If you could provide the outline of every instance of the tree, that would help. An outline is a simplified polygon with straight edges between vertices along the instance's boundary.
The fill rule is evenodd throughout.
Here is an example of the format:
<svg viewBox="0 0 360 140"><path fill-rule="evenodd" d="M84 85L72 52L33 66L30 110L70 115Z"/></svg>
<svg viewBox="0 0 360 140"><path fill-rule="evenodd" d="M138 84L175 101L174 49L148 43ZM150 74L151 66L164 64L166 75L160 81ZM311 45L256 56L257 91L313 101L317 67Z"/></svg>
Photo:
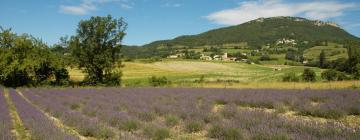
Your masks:
<svg viewBox="0 0 360 140"><path fill-rule="evenodd" d="M121 71L117 71L116 68L121 66L121 42L125 35L125 31L128 24L124 22L123 18L115 19L109 15L105 17L92 17L88 20L83 20L79 23L76 35L72 37L70 42L71 54L77 61L79 68L84 68L84 71L88 74L85 81L89 84L95 84L108 82L105 80L117 80L116 84L119 85L120 83L120 77L115 76L121 76Z"/></svg>
<svg viewBox="0 0 360 140"><path fill-rule="evenodd" d="M271 59L269 55L268 54L264 54L258 59L261 61L270 61Z"/></svg>
<svg viewBox="0 0 360 140"><path fill-rule="evenodd" d="M357 80L359 80L360 78L360 64L359 64L355 65L355 67L353 69L353 78Z"/></svg>
<svg viewBox="0 0 360 140"><path fill-rule="evenodd" d="M333 81L337 80L338 72L337 71L333 69L328 69L330 70L327 70L321 73L321 77L324 79L326 79L328 81Z"/></svg>
<svg viewBox="0 0 360 140"><path fill-rule="evenodd" d="M303 73L302 76L303 80L307 82L312 82L316 81L316 74L313 70L309 68L305 68Z"/></svg>
<svg viewBox="0 0 360 140"><path fill-rule="evenodd" d="M326 66L326 55L324 50L322 50L319 56L319 67L321 68L325 68Z"/></svg>
<svg viewBox="0 0 360 140"><path fill-rule="evenodd" d="M347 47L348 51L348 59L347 66L348 64L346 71L349 73L356 74L357 72L357 65L360 64L360 48L359 50L360 43L352 41L348 41L345 45Z"/></svg>
<svg viewBox="0 0 360 140"><path fill-rule="evenodd" d="M51 77L54 76L55 71L64 67L61 65L60 61L50 50L43 42L31 36L26 34L19 36L16 34L11 32L11 29L2 29L1 27L0 38L0 84L7 86L15 87L28 85L29 86L34 86L50 82Z"/></svg>

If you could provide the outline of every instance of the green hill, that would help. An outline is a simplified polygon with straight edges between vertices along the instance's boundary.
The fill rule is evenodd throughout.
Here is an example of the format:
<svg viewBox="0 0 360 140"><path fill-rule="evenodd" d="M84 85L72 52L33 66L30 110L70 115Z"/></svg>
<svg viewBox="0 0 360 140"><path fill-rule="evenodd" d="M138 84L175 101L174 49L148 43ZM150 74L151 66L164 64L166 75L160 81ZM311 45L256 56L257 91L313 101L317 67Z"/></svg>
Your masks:
<svg viewBox="0 0 360 140"><path fill-rule="evenodd" d="M156 41L143 46L144 48L140 51L148 55L148 56L161 55L180 47L183 48L190 48L202 46L220 46L226 44L247 44L247 48L258 49L265 45L274 44L283 39L294 40L297 44L302 44L306 41L306 44L312 44L321 41L325 41L334 42L342 44L345 40L360 40L359 38L352 35L347 32L336 24L334 23L326 22L295 17L274 17L272 18L262 18L238 25L213 30L196 35L181 36L171 40ZM316 45L312 45L311 47Z"/></svg>

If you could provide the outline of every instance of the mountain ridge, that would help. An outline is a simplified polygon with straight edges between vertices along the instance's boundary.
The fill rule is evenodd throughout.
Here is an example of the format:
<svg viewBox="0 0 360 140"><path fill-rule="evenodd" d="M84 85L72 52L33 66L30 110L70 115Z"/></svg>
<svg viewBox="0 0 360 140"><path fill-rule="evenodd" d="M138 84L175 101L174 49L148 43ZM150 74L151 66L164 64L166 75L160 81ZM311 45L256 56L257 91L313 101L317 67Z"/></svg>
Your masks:
<svg viewBox="0 0 360 140"><path fill-rule="evenodd" d="M300 40L309 41L317 41L324 40L333 41L337 39L343 40L345 39L354 40L360 40L359 38L355 36L350 34L343 29L337 24L333 22L326 22L318 20L311 20L299 17L272 17L270 18L261 18L250 21L242 24L210 30L199 34L193 35L185 35L179 36L173 39L155 41L151 43L144 45L144 47L148 46L169 44L172 45L197 46L206 45L216 45L228 43L234 43L247 42L253 45L265 45L263 44L274 42L274 39L267 39L267 36L274 36L274 35L264 35L254 36L249 34L239 37L238 33L239 34L250 33L252 32L254 34L259 32L268 30L271 32L277 32L277 34L281 34L281 32L284 32L284 35L275 35L276 36L283 36L275 39L288 38L292 38L292 36L283 31L286 28L294 30L295 34L299 34ZM311 34L316 31L321 33L323 35L316 37L319 39L310 39L301 35ZM310 33L302 32L301 34L301 30L295 29L293 28L298 28L299 26ZM216 41L216 38L221 38L217 36L222 36L224 41ZM222 35L227 33L232 35L236 35L234 37ZM254 43L263 38L265 41L260 41L260 44ZM273 26L266 26L266 24L270 24ZM256 27L261 30L254 29ZM307 31L305 27L309 27ZM199 43L191 43L195 41ZM207 40L202 39L207 37ZM288 27L292 25L296 26ZM335 34L331 34L332 31Z"/></svg>

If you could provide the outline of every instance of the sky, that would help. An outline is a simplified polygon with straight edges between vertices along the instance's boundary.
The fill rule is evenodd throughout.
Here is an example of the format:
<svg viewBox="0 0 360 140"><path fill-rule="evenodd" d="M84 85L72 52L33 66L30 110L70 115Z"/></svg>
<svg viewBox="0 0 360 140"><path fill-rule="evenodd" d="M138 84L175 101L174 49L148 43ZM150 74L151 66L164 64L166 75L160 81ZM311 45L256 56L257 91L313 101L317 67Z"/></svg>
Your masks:
<svg viewBox="0 0 360 140"><path fill-rule="evenodd" d="M30 34L37 38L41 39L49 45L51 45L59 42L60 37L75 35L77 26L80 20L84 20L88 19L92 16L105 16L109 14L116 18L123 17L128 24L127 34L123 41L123 44L130 45L143 45L158 40L171 39L181 35L187 35L198 34L213 29L241 24L262 17L287 16L303 17L310 19L336 22L344 29L356 36L360 37L360 0L0 0L0 26L11 29L18 34L26 33Z"/></svg>

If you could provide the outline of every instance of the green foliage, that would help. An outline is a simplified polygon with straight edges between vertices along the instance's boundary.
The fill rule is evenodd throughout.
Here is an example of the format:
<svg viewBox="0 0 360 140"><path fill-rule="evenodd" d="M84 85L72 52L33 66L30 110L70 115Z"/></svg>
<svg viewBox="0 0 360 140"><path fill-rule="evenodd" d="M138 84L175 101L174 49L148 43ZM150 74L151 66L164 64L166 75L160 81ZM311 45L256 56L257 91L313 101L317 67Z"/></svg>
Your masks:
<svg viewBox="0 0 360 140"><path fill-rule="evenodd" d="M70 107L71 110L78 110L80 107L80 105L75 103L73 104L71 104Z"/></svg>
<svg viewBox="0 0 360 140"><path fill-rule="evenodd" d="M294 61L298 62L301 61L302 55L298 50L293 48L289 48L286 53L285 58L285 59Z"/></svg>
<svg viewBox="0 0 360 140"><path fill-rule="evenodd" d="M270 61L271 59L269 55L268 54L264 54L258 59L261 61Z"/></svg>
<svg viewBox="0 0 360 140"><path fill-rule="evenodd" d="M77 60L79 68L86 68L84 70L87 74L86 83L93 85L100 83L102 84L119 85L121 81L115 81L121 79L116 77L122 75L118 72L114 72L115 69L122 65L120 60L121 56L120 52L121 46L121 42L125 35L125 32L127 25L122 18L118 19L114 19L109 15L105 17L92 17L88 20L83 20L79 23L76 36L71 37L70 41L69 46L71 50L71 55ZM111 82L105 82L109 80Z"/></svg>
<svg viewBox="0 0 360 140"><path fill-rule="evenodd" d="M239 129L233 128L228 128L217 125L210 127L210 129L208 135L208 137L221 140L236 140L243 139L243 135L241 131Z"/></svg>
<svg viewBox="0 0 360 140"><path fill-rule="evenodd" d="M337 80L338 71L337 73L337 71L333 69L328 69L330 70L327 70L321 73L321 76L322 78L327 80L328 81L333 81Z"/></svg>
<svg viewBox="0 0 360 140"><path fill-rule="evenodd" d="M18 86L34 86L49 83L51 79L57 71L62 69L65 67L61 64L61 60L58 59L43 42L31 36L25 34L20 36L14 33L12 33L10 29L5 29L7 30L1 28L0 37L0 84L7 86L17 87ZM66 74L64 72L64 77ZM65 79L61 79L64 81Z"/></svg>
<svg viewBox="0 0 360 140"><path fill-rule="evenodd" d="M138 129L139 129L140 124L139 123L138 121L134 120L129 120L122 122L122 124L120 125L120 129L123 130L131 132L136 131Z"/></svg>
<svg viewBox="0 0 360 140"><path fill-rule="evenodd" d="M298 76L297 77L296 73L292 72L288 72L287 74L286 72L282 79L283 82L299 82L300 80Z"/></svg>
<svg viewBox="0 0 360 140"><path fill-rule="evenodd" d="M307 82L315 82L316 80L316 74L313 70L309 68L305 68L303 73L302 76L303 80Z"/></svg>
<svg viewBox="0 0 360 140"><path fill-rule="evenodd" d="M319 56L319 67L321 68L325 68L326 66L326 55L324 50L322 50Z"/></svg>
<svg viewBox="0 0 360 140"><path fill-rule="evenodd" d="M295 39L297 44L295 47L302 48L308 48L314 46L318 42L320 43L325 41L328 42L343 42L346 40L359 40L359 39L340 28L325 24L321 26L317 26L317 21L315 21L294 17L276 17L272 18L259 19L262 21L260 22L256 20L238 25L213 30L196 35L191 35L181 36L171 40L156 41L143 46L143 50L133 46L133 51L143 55L144 57L155 56L160 56L170 52L171 51L173 52L176 47L181 46L187 48L198 46L217 46L222 47L223 44L235 44L244 43L252 49L258 49L267 44L274 44L280 39L286 38ZM161 46L169 46L170 48L165 48ZM205 50L209 52L209 49Z"/></svg>
<svg viewBox="0 0 360 140"><path fill-rule="evenodd" d="M149 78L149 84L154 87L164 86L167 85L171 84L171 81L166 78L165 76L161 77L151 76L153 77Z"/></svg>
<svg viewBox="0 0 360 140"><path fill-rule="evenodd" d="M68 69L63 68L59 68L61 69L55 70L55 80L56 78L55 84L58 85L68 85L69 83L69 77L70 79L69 74L67 70Z"/></svg>
<svg viewBox="0 0 360 140"><path fill-rule="evenodd" d="M180 119L179 117L172 115L168 115L166 116L165 117L165 121L166 125L172 127L178 124Z"/></svg>
<svg viewBox="0 0 360 140"><path fill-rule="evenodd" d="M354 68L353 69L353 75L354 79L360 79L360 64L356 64Z"/></svg>
<svg viewBox="0 0 360 140"><path fill-rule="evenodd" d="M203 128L203 124L200 122L193 121L186 123L185 127L186 131L190 133L197 132L201 131Z"/></svg>
<svg viewBox="0 0 360 140"><path fill-rule="evenodd" d="M163 140L170 137L170 130L166 128L157 128L154 126L150 126L152 125L145 127L143 131L145 135L151 139L156 140Z"/></svg>
<svg viewBox="0 0 360 140"><path fill-rule="evenodd" d="M305 116L309 116L320 117L330 119L339 119L346 115L346 113L344 111L336 109L323 110L319 109L302 109L304 110L300 110L298 114L301 115Z"/></svg>
<svg viewBox="0 0 360 140"><path fill-rule="evenodd" d="M198 52L185 50L184 52L185 58L186 59L200 59L201 54Z"/></svg>

